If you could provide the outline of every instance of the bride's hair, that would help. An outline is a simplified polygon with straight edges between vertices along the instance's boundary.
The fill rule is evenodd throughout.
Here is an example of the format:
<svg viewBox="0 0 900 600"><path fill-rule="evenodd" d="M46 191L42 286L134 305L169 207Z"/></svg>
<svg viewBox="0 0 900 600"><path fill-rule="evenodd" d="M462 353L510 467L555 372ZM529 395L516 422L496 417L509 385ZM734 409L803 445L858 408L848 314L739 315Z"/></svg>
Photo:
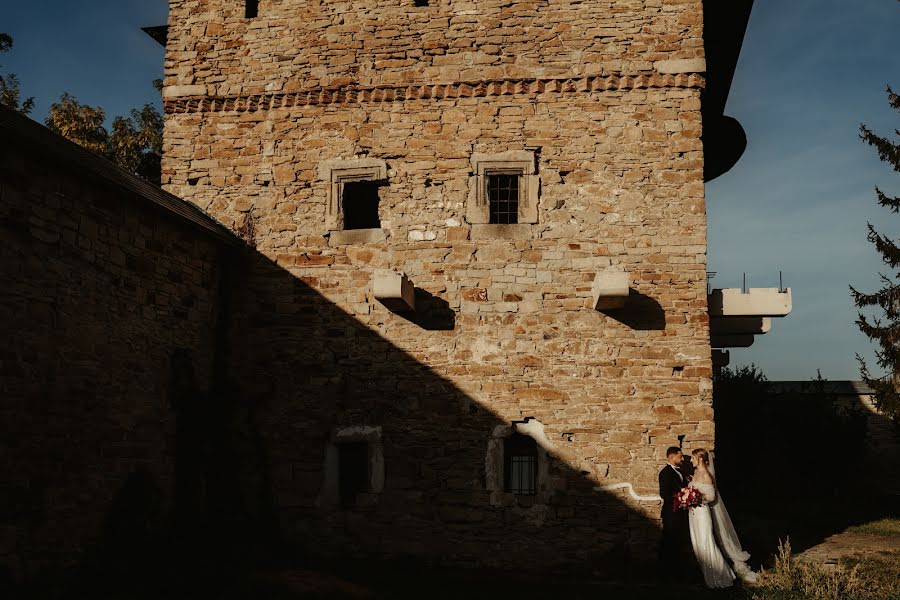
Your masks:
<svg viewBox="0 0 900 600"><path fill-rule="evenodd" d="M709 465L710 459L709 452L704 448L697 448L692 451L692 455L696 457L702 461L705 465Z"/></svg>

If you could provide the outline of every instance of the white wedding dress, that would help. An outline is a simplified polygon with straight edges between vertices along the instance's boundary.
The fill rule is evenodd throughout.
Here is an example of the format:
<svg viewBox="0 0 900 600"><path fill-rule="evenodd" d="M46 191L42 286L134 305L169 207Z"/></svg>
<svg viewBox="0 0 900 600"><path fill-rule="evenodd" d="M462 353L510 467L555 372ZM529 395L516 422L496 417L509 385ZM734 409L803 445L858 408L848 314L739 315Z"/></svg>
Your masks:
<svg viewBox="0 0 900 600"><path fill-rule="evenodd" d="M719 498L714 484L692 482L691 486L699 490L703 496L703 505L689 509L689 524L690 536L695 555L701 568L706 585L710 588L722 588L731 586L736 578L736 573L744 582L756 582L757 574L751 571L746 563L750 556L741 549L739 541L727 511ZM732 562L734 569L726 562L726 557Z"/></svg>

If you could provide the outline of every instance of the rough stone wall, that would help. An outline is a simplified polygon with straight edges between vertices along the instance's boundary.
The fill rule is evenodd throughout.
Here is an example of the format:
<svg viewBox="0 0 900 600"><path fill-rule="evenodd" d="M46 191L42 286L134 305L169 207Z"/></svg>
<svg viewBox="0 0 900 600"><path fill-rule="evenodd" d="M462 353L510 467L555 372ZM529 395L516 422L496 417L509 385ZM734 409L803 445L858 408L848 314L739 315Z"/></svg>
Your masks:
<svg viewBox="0 0 900 600"><path fill-rule="evenodd" d="M626 486L647 497L656 493L656 476L668 444L712 445L713 431L705 270L706 239L699 78L662 78L662 60L702 57L699 2L651 2L548 5L536 19L529 4L517 4L497 23L474 5L444 4L424 10L476 11L438 24L433 35L449 41L443 54L409 54L410 61L378 63L381 50L401 52L408 29L429 29L433 22L408 21L415 8L343 4L321 21L300 12L327 10L300 1L268 5L278 15L245 22L214 4L172 3L166 84L201 85L202 89L168 88L163 185L170 191L205 208L229 227L253 223L257 249L272 260L251 259L239 294L231 374L247 403L260 407L259 430L271 457L271 485L284 527L319 553L420 557L455 564L542 568L579 564L596 570L606 556L652 558L659 502L635 499ZM533 150L541 186L537 224L494 230L466 222L473 154ZM342 245L325 224L329 183L318 178L323 161L360 157L385 160L389 175L379 194L384 240ZM327 443L346 427L382 427L385 487L352 510L329 508L320 503ZM533 499L497 497L488 489L487 454L493 431L529 417L541 421L551 464L543 495ZM372 296L371 273L380 267L406 272L418 289L415 316L390 313ZM632 290L626 308L602 313L591 308L591 281L608 266L626 270ZM355 95L339 78L354 70L361 84L446 84L456 91L405 92L394 96ZM305 89L325 83L338 85L334 94L181 101L174 96ZM517 85L451 86L457 80L613 73L610 77ZM526 20L559 34L536 50L532 35L512 31ZM503 30L496 67L478 67L495 30ZM204 51L188 49L188 31ZM628 79L625 75L646 70L648 79ZM288 45L298 58L281 60ZM483 11L508 10L488 3Z"/></svg>
<svg viewBox="0 0 900 600"><path fill-rule="evenodd" d="M4 153L0 167L0 270L3 274L0 309L3 332L0 356L0 565L16 576L28 576L67 565L101 540L114 504L123 509L121 494L129 481L139 503L165 502L172 485L174 413L169 401L170 359L176 347L193 350L198 386L208 384L217 278L216 245L195 231L139 203L123 192L21 149Z"/></svg>
<svg viewBox="0 0 900 600"><path fill-rule="evenodd" d="M397 84L426 81L436 83L514 78L652 73L671 65L665 61L692 61L703 58L701 0L589 0L574 3L560 0L498 1L429 0L429 7L415 7L413 0L357 0L341 2L294 0L260 0L259 18L244 19L244 2L232 0L171 0L168 34L166 85L198 86L200 94L226 95L298 90L351 83L362 85Z"/></svg>

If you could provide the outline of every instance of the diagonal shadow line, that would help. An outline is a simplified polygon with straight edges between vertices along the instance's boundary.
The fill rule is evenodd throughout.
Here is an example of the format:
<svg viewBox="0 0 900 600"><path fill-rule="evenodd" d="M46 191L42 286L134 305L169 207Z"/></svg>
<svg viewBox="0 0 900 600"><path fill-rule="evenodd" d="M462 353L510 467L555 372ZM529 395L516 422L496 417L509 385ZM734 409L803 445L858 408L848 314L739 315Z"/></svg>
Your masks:
<svg viewBox="0 0 900 600"><path fill-rule="evenodd" d="M257 252L245 252L231 268L235 281L228 363L229 390L240 390L238 403L257 408L259 434L265 441L271 463L237 470L270 470L272 493L283 534L302 541L303 553L309 557L403 559L435 565L546 571L565 570L593 574L649 576L656 557L658 504L651 497L636 501L621 486L606 490L568 459L564 440L553 440L545 482L546 503L506 498L507 506L492 506L485 476L486 449L494 429L528 417L539 417L553 432L566 426L553 416L555 406L512 409L504 418L409 352L382 336L332 302L309 284L324 285L327 274L296 276ZM376 426L383 428L385 489L354 510L324 509L316 506L323 480L324 453L330 434L341 427ZM446 347L446 333L421 331L398 315L383 314L386 326L412 328L418 336L430 336L434 347ZM499 371L495 365L471 363L465 368L469 377L493 381ZM253 463L253 458L245 455L238 462ZM235 489L246 485L236 477Z"/></svg>

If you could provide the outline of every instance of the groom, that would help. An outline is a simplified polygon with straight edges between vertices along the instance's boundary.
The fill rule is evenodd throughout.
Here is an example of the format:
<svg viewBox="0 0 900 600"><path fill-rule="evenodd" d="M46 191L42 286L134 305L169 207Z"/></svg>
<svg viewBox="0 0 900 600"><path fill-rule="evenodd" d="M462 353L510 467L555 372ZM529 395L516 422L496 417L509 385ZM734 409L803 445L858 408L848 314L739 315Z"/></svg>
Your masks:
<svg viewBox="0 0 900 600"><path fill-rule="evenodd" d="M682 465L684 458L682 451L679 447L672 446L667 449L666 454L667 463L659 473L659 493L663 501L661 513L663 528L659 556L662 576L667 580L678 579L682 577L685 566L684 559L689 542L688 512L684 510L673 511L674 495L688 484L689 478L682 470Z"/></svg>

